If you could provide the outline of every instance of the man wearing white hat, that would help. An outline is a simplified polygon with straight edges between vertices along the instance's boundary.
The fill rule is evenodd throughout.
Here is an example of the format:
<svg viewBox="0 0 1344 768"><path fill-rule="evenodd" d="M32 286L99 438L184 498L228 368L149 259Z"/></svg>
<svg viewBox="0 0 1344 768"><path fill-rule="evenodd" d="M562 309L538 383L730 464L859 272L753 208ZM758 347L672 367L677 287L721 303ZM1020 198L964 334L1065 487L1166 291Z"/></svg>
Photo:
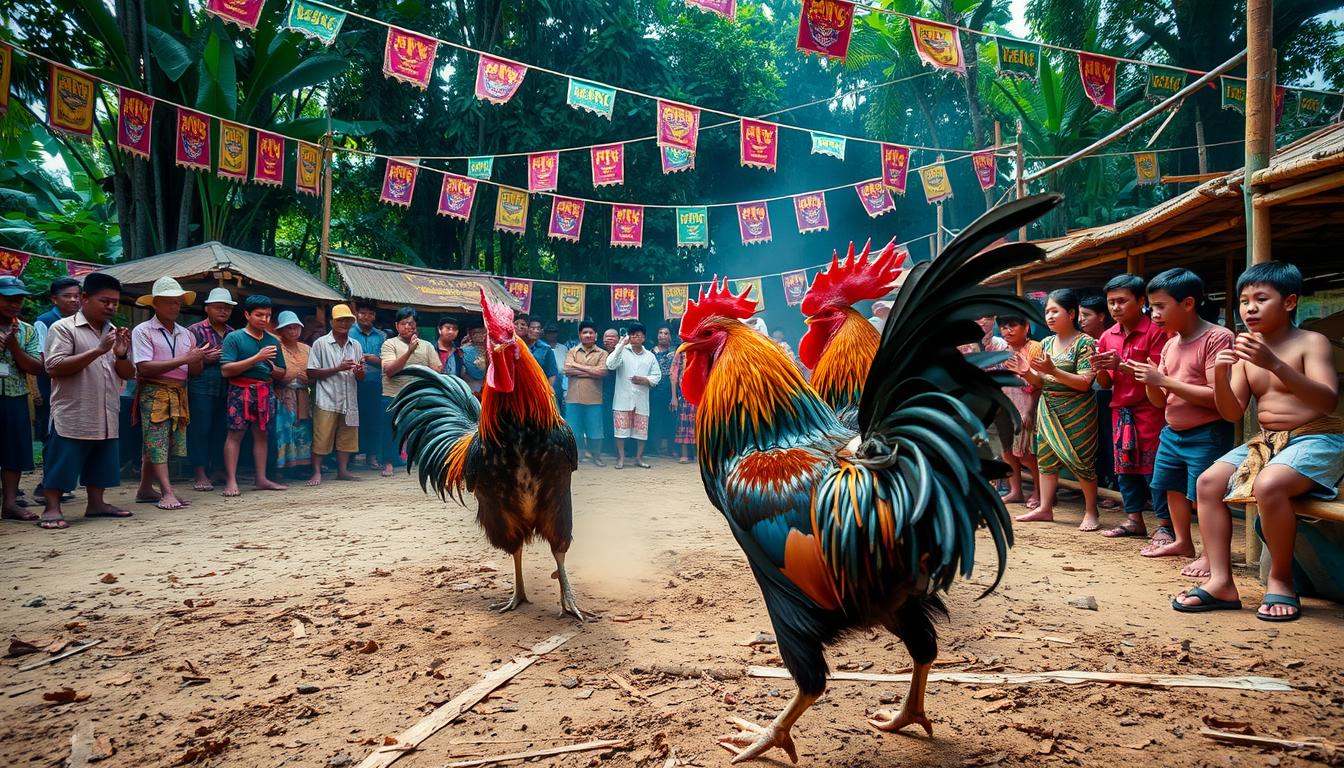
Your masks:
<svg viewBox="0 0 1344 768"><path fill-rule="evenodd" d="M210 291L204 303L205 319L189 327L196 340L196 345L206 348L201 374L191 378L188 387L189 409L193 416L188 426L187 443L188 458L194 470L193 489L199 491L214 491L214 482L223 478L223 447L227 437L226 414L226 384L221 373L220 360L224 338L235 330L228 323L236 303L227 288L217 287Z"/></svg>
<svg viewBox="0 0 1344 768"><path fill-rule="evenodd" d="M187 391L187 378L201 374L206 348L197 344L195 334L177 322L183 304L194 303L195 292L183 289L175 278L164 276L155 281L149 295L140 297L136 304L154 307L154 316L133 328L131 335L131 354L137 377L136 415L142 425L143 453L140 484L135 499L137 503L154 503L161 510L175 510L190 505L176 495L172 487L168 467L169 457L187 457L187 429L190 418ZM156 492L153 486L156 481L160 489Z"/></svg>

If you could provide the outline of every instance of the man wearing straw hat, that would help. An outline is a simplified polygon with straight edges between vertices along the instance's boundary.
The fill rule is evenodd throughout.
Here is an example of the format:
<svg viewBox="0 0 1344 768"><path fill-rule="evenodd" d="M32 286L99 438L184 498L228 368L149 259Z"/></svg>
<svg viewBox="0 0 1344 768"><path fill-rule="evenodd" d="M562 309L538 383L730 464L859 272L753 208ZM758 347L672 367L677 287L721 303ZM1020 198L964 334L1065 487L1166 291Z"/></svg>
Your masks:
<svg viewBox="0 0 1344 768"><path fill-rule="evenodd" d="M131 335L131 353L137 376L136 417L142 425L143 453L140 484L135 499L137 503L154 503L161 510L175 510L188 506L189 502L179 498L172 487L168 465L169 457L187 457L187 427L189 418L187 378L201 374L206 348L198 345L192 331L177 322L183 304L193 304L195 291L184 290L174 278L165 275L154 282L150 294L139 298L136 304L153 307L154 316L133 328Z"/></svg>

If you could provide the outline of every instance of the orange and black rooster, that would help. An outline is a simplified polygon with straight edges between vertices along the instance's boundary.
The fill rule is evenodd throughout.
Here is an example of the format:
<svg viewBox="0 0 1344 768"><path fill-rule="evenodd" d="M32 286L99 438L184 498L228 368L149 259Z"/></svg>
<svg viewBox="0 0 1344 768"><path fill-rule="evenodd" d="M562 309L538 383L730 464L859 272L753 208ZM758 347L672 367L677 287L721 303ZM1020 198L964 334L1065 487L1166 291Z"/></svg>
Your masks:
<svg viewBox="0 0 1344 768"><path fill-rule="evenodd" d="M509 601L493 607L506 613L527 602L522 571L523 545L538 535L549 543L558 568L553 576L560 581L562 613L584 620L571 589L565 567L565 556L572 542L571 476L578 466L574 434L560 417L550 385L527 347L515 335L512 308L489 300L483 290L481 296L490 361L479 404L463 380L416 365L403 371L414 378L390 404L398 442L404 443L411 465L418 465L420 485L428 492L430 482L442 500L452 496L464 504L463 490L474 493L478 505L477 519L492 545L513 555L515 573L514 593Z"/></svg>
<svg viewBox="0 0 1344 768"><path fill-rule="evenodd" d="M717 284L689 305L681 327L686 366L681 382L686 399L698 405L696 429L702 479L710 500L723 513L761 588L783 660L799 691L771 725L720 739L742 762L779 746L797 761L790 728L825 689L828 669L823 649L851 629L882 625L902 639L915 663L910 691L898 712L880 711L869 723L886 732L917 724L932 732L924 707L925 686L938 647L933 620L947 612L937 592L972 570L977 528L984 524L998 554L995 587L1003 573L1012 530L1004 505L985 480L1006 469L977 455L977 447L1001 397L1002 375L982 370L983 361L961 356L956 347L981 337L975 318L988 314L1039 315L1031 303L978 286L988 276L1041 257L1036 245L1014 243L978 254L979 249L1055 207L1058 195L1027 198L992 210L952 241L940 257L912 268L891 313L858 402L858 434L844 427L828 405L775 345L740 322L754 312L756 303Z"/></svg>

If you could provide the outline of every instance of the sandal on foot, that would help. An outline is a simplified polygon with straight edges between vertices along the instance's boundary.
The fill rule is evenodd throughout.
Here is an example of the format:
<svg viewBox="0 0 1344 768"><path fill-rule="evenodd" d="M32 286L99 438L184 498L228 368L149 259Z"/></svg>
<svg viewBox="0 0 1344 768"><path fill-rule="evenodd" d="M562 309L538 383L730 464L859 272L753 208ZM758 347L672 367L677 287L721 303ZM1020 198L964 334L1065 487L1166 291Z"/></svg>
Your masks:
<svg viewBox="0 0 1344 768"><path fill-rule="evenodd" d="M652 465L649 464L642 461L638 461L635 465L641 468L651 469Z"/></svg>
<svg viewBox="0 0 1344 768"><path fill-rule="evenodd" d="M162 499L161 495L157 496L135 496L134 502L138 504L156 504Z"/></svg>
<svg viewBox="0 0 1344 768"><path fill-rule="evenodd" d="M175 503L165 503L162 499L155 505L158 510L171 511L182 509L188 505L185 502L180 500Z"/></svg>
<svg viewBox="0 0 1344 768"><path fill-rule="evenodd" d="M1257 609L1256 615L1259 620L1270 622L1285 622L1294 621L1300 618L1302 613L1299 597L1270 593L1266 593L1262 601L1261 607L1276 605L1285 605L1294 609L1293 613L1286 615L1268 615Z"/></svg>
<svg viewBox="0 0 1344 768"><path fill-rule="evenodd" d="M1171 604L1173 609L1179 612L1190 613L1198 613L1222 610L1241 610L1243 606L1240 600L1219 600L1200 587L1195 587L1182 594L1188 597L1193 597L1201 602L1194 604L1185 604L1174 598Z"/></svg>
<svg viewBox="0 0 1344 768"><path fill-rule="evenodd" d="M65 529L69 527L68 522L62 518L41 518L35 523L39 528L48 530Z"/></svg>
<svg viewBox="0 0 1344 768"><path fill-rule="evenodd" d="M131 511L113 507L107 509L94 511L87 511L84 515L85 518L128 518L134 515Z"/></svg>
<svg viewBox="0 0 1344 768"><path fill-rule="evenodd" d="M1131 519L1113 528L1103 531L1102 535L1108 538L1141 537L1147 536L1147 531L1140 529Z"/></svg>
<svg viewBox="0 0 1344 768"><path fill-rule="evenodd" d="M592 462L595 467L603 468L607 466L605 462L604 462L599 458L593 456Z"/></svg>

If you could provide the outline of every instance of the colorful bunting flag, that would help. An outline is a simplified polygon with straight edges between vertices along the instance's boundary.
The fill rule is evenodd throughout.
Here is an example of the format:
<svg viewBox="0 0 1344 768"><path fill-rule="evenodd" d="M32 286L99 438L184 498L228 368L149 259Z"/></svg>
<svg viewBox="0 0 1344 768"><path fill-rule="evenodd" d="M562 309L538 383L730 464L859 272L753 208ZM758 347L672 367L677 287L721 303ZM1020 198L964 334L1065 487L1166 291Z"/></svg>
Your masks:
<svg viewBox="0 0 1344 768"><path fill-rule="evenodd" d="M730 21L735 21L736 0L685 0L685 4L720 16Z"/></svg>
<svg viewBox="0 0 1344 768"><path fill-rule="evenodd" d="M567 104L573 108L597 114L610 120L612 117L616 93L615 89L586 81L576 79L571 77L568 81Z"/></svg>
<svg viewBox="0 0 1344 768"><path fill-rule="evenodd" d="M1117 59L1080 52L1078 58L1080 76L1086 95L1096 106L1109 111L1115 111L1116 81L1116 73Z"/></svg>
<svg viewBox="0 0 1344 768"><path fill-rule="evenodd" d="M1324 109L1324 99L1321 93L1313 91L1299 91L1297 101L1297 114L1302 115L1313 116L1318 114ZM0 115L4 111L0 109Z"/></svg>
<svg viewBox="0 0 1344 768"><path fill-rule="evenodd" d="M0 115L6 115L8 108L9 94L12 77L13 58L12 57L12 47L0 41Z"/></svg>
<svg viewBox="0 0 1344 768"><path fill-rule="evenodd" d="M1284 86L1276 85L1274 92L1274 124L1277 128L1284 114L1286 98L1288 89Z"/></svg>
<svg viewBox="0 0 1344 768"><path fill-rule="evenodd" d="M1157 153L1153 152L1146 152L1135 154L1134 159L1138 184L1154 184L1160 182L1160 173Z"/></svg>
<svg viewBox="0 0 1344 768"><path fill-rule="evenodd" d="M74 278L79 279L99 270L101 265L93 263L74 261L66 261L66 267L67 275Z"/></svg>
<svg viewBox="0 0 1344 768"><path fill-rule="evenodd" d="M492 175L494 156L486 156L484 157L474 157L468 158L468 174L469 178L489 180Z"/></svg>
<svg viewBox="0 0 1344 768"><path fill-rule="evenodd" d="M758 277L753 278L739 279L733 280L733 293L740 295L744 290L751 289L746 298L756 301L756 312L759 313L765 309L765 302L763 293L762 278Z"/></svg>
<svg viewBox="0 0 1344 768"><path fill-rule="evenodd" d="M676 212L677 234L677 247L708 247L709 241L707 207L703 206L695 207L677 207Z"/></svg>
<svg viewBox="0 0 1344 768"><path fill-rule="evenodd" d="M220 125L217 164L217 176L222 179L242 183L247 181L249 153L249 129L245 126L220 120Z"/></svg>
<svg viewBox="0 0 1344 768"><path fill-rule="evenodd" d="M438 214L467 221L470 217L478 182L474 179L460 176L455 174L445 173L443 177L437 210Z"/></svg>
<svg viewBox="0 0 1344 768"><path fill-rule="evenodd" d="M386 76L411 84L421 89L426 89L433 74L433 68L438 43L436 39L395 27L389 26L386 42L383 69Z"/></svg>
<svg viewBox="0 0 1344 768"><path fill-rule="evenodd" d="M558 151L528 154L528 193L555 191L558 187L558 174L559 154Z"/></svg>
<svg viewBox="0 0 1344 768"><path fill-rule="evenodd" d="M528 195L526 191L500 186L498 195L495 216L495 230L522 235L526 230L528 202Z"/></svg>
<svg viewBox="0 0 1344 768"><path fill-rule="evenodd" d="M345 12L299 0L292 0L286 16L286 28L311 38L317 39L324 45L330 46L338 35L347 16Z"/></svg>
<svg viewBox="0 0 1344 768"><path fill-rule="evenodd" d="M752 202L750 203L740 203L736 205L739 223L739 231L743 245L768 242L772 239L772 234L767 203L763 202Z"/></svg>
<svg viewBox="0 0 1344 768"><path fill-rule="evenodd" d="M0 275L16 277L21 277L30 257L27 252L0 247Z"/></svg>
<svg viewBox="0 0 1344 768"><path fill-rule="evenodd" d="M802 302L803 298L807 291L808 283L806 270L798 270L783 273L781 277L787 306L799 306Z"/></svg>
<svg viewBox="0 0 1344 768"><path fill-rule="evenodd" d="M740 164L745 167L756 167L774 171L777 165L779 127L775 124L743 118L740 122Z"/></svg>
<svg viewBox="0 0 1344 768"><path fill-rule="evenodd" d="M389 158L386 163L384 181L379 201L408 208L412 204L415 182L418 174L419 166L413 158L406 161Z"/></svg>
<svg viewBox="0 0 1344 768"><path fill-rule="evenodd" d="M871 219L893 210L895 206L890 193L890 188L879 178L855 184L855 189L866 212Z"/></svg>
<svg viewBox="0 0 1344 768"><path fill-rule="evenodd" d="M615 204L612 208L610 246L615 247L625 247L642 248L645 211L643 206Z"/></svg>
<svg viewBox="0 0 1344 768"><path fill-rule="evenodd" d="M1145 87L1145 97L1150 101L1158 103L1176 94L1185 87L1188 79L1188 73L1183 70L1155 65L1147 65L1147 79Z"/></svg>
<svg viewBox="0 0 1344 768"><path fill-rule="evenodd" d="M559 283L557 293L557 315L559 320L582 320L585 313L585 284L579 283Z"/></svg>
<svg viewBox="0 0 1344 768"><path fill-rule="evenodd" d="M530 314L533 294L533 280L505 277L503 281L506 290L518 303L522 314Z"/></svg>
<svg viewBox="0 0 1344 768"><path fill-rule="evenodd" d="M823 56L842 60L846 58L852 32L854 5L844 0L803 0L800 16L797 43L798 50Z"/></svg>
<svg viewBox="0 0 1344 768"><path fill-rule="evenodd" d="M475 97L499 105L508 102L520 87L527 72L527 66L510 61L481 54L479 58L475 88Z"/></svg>
<svg viewBox="0 0 1344 768"><path fill-rule="evenodd" d="M178 106L177 111L176 151L176 164L187 168L210 171L210 118L206 115Z"/></svg>
<svg viewBox="0 0 1344 768"><path fill-rule="evenodd" d="M983 150L972 154L972 164L979 183L983 191L992 189L996 186L997 176L996 166L997 160L995 150Z"/></svg>
<svg viewBox="0 0 1344 768"><path fill-rule="evenodd" d="M678 148L692 152L696 150L700 117L700 108L658 99L657 106L657 140L659 146Z"/></svg>
<svg viewBox="0 0 1344 768"><path fill-rule="evenodd" d="M1003 37L995 37L997 52L997 70L999 75L1007 77L1034 81L1038 80L1041 57L1041 46L1035 43Z"/></svg>
<svg viewBox="0 0 1344 768"><path fill-rule="evenodd" d="M284 137L278 134L259 131L257 135L256 154L252 178L253 183L271 186L279 186L283 184L284 170L284 156L285 148Z"/></svg>
<svg viewBox="0 0 1344 768"><path fill-rule="evenodd" d="M966 63L957 28L953 26L911 17L909 23L913 43L916 51L923 62L936 68L949 70L961 75L966 74Z"/></svg>
<svg viewBox="0 0 1344 768"><path fill-rule="evenodd" d="M610 286L611 316L612 320L637 320L639 307L638 286L631 284L620 284Z"/></svg>
<svg viewBox="0 0 1344 768"><path fill-rule="evenodd" d="M316 197L321 194L321 178L323 154L323 149L318 145L298 140L296 156L296 173L295 186L297 191Z"/></svg>
<svg viewBox="0 0 1344 768"><path fill-rule="evenodd" d="M931 204L940 202L953 196L949 178L944 165L938 164L923 168L919 171L927 202Z"/></svg>
<svg viewBox="0 0 1344 768"><path fill-rule="evenodd" d="M1220 79L1221 108L1234 110L1244 115L1246 100L1246 81L1239 79L1223 76Z"/></svg>
<svg viewBox="0 0 1344 768"><path fill-rule="evenodd" d="M617 143L590 148L590 159L593 187L624 184L624 144Z"/></svg>
<svg viewBox="0 0 1344 768"><path fill-rule="evenodd" d="M94 80L75 70L53 63L50 67L50 75L47 122L49 127L75 138L90 139L93 129L95 90L96 85ZM207 169L209 160L206 155Z"/></svg>
<svg viewBox="0 0 1344 768"><path fill-rule="evenodd" d="M152 115L155 101L143 94L124 87L118 87L118 113L117 146L123 151L148 160L151 146Z"/></svg>
<svg viewBox="0 0 1344 768"><path fill-rule="evenodd" d="M665 175L676 172L694 169L695 165L695 153L672 147L660 147L660 152L662 172Z"/></svg>
<svg viewBox="0 0 1344 768"><path fill-rule="evenodd" d="M911 151L909 147L884 143L880 145L882 176L882 183L889 189L903 196L906 189L909 161Z"/></svg>
<svg viewBox="0 0 1344 768"><path fill-rule="evenodd" d="M208 0L205 10L226 22L235 24L248 30L255 30L264 6L265 0Z"/></svg>
<svg viewBox="0 0 1344 768"><path fill-rule="evenodd" d="M843 161L845 157L847 138L816 132L810 132L811 140L811 153L830 156Z"/></svg>
<svg viewBox="0 0 1344 768"><path fill-rule="evenodd" d="M584 201L575 199L556 196L553 201L548 230L548 236L555 239L579 242L585 205Z"/></svg>
<svg viewBox="0 0 1344 768"><path fill-rule="evenodd" d="M689 284L663 284L662 289L662 300L664 316L666 320L680 320L684 315L687 308L689 297Z"/></svg>
<svg viewBox="0 0 1344 768"><path fill-rule="evenodd" d="M794 196L793 200L797 225L800 234L828 230L829 222L825 196L823 192L812 192Z"/></svg>

